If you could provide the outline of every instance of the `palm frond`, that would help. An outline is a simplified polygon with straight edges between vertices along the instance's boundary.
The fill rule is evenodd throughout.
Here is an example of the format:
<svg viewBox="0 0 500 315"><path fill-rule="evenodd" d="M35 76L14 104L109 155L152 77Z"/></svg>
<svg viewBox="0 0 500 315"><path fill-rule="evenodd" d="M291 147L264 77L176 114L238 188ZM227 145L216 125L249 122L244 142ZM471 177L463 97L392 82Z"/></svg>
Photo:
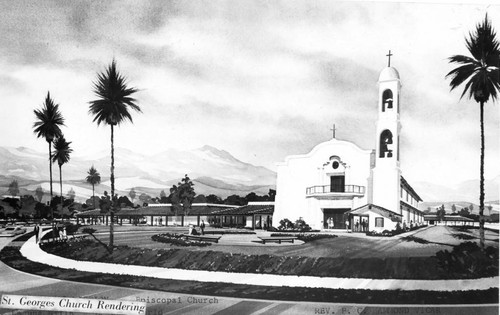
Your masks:
<svg viewBox="0 0 500 315"><path fill-rule="evenodd" d="M35 123L33 124L34 132L38 138L43 137L48 141L53 139L57 137L62 134L60 126L64 126L64 118L59 110L59 105L54 102L50 96L50 92L48 92L44 103L43 104L41 109L35 109L34 112L36 119Z"/></svg>
<svg viewBox="0 0 500 315"><path fill-rule="evenodd" d="M496 34L492 27L487 15L484 21L476 26L475 31L470 33L468 38L466 38L466 45L473 57L458 55L453 56L448 59L450 63L455 63L461 65L448 73L445 78L451 78L450 85L451 91L467 81L464 88L461 98L467 94L469 98L473 98L478 102L486 102L490 97L495 101L499 92L500 84L500 76L498 70L500 66L500 58L499 43L496 38Z"/></svg>
<svg viewBox="0 0 500 315"><path fill-rule="evenodd" d="M100 174L93 166L87 171L88 176L86 177L86 181L91 184L94 185L99 184L101 180Z"/></svg>
<svg viewBox="0 0 500 315"><path fill-rule="evenodd" d="M95 116L93 121L99 125L102 123L113 125L118 125L127 120L133 122L129 109L141 112L140 107L136 104L137 100L130 96L139 90L132 87L128 87L126 80L117 70L115 60L113 60L109 67L103 72L98 74L96 83L94 81L94 92L98 99L90 102L89 113Z"/></svg>
<svg viewBox="0 0 500 315"><path fill-rule="evenodd" d="M51 158L53 163L57 162L60 166L70 161L70 155L73 151L70 147L71 142L67 142L63 135L60 135L54 142L54 151Z"/></svg>

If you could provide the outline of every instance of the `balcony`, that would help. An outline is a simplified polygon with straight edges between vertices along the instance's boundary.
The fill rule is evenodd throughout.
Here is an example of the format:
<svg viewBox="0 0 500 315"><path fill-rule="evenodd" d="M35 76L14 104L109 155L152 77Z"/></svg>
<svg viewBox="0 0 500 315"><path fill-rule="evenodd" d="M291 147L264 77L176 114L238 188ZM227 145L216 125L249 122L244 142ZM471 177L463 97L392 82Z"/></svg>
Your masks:
<svg viewBox="0 0 500 315"><path fill-rule="evenodd" d="M316 197L322 199L351 199L354 197L362 197L365 193L365 187L356 185L335 186L327 185L320 186L314 186L306 188L306 197Z"/></svg>

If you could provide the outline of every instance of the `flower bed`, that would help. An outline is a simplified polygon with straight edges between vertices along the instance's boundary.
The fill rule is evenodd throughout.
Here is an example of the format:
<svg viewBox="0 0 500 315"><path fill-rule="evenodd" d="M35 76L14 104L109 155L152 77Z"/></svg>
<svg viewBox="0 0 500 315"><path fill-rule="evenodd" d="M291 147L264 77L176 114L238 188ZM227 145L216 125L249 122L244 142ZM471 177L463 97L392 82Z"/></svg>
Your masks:
<svg viewBox="0 0 500 315"><path fill-rule="evenodd" d="M366 232L366 235L369 236L378 236L389 237L404 233L410 231L412 231L417 230L428 226L426 225L421 225L419 226L415 226L406 230L405 230L401 228L400 227L394 230L388 231L390 230L384 230L381 232L374 231L370 231Z"/></svg>
<svg viewBox="0 0 500 315"><path fill-rule="evenodd" d="M325 234L318 234L290 233L273 233L269 236L273 237L286 236L293 236L304 242L309 242L321 239L334 238L338 237L337 235Z"/></svg>
<svg viewBox="0 0 500 315"><path fill-rule="evenodd" d="M166 233L162 233L164 234L159 234L151 236L152 241L158 241L156 242L166 243L178 246L198 246L202 247L205 246L209 246L212 244L211 243L203 241L197 241L189 240L185 239L183 235L178 234Z"/></svg>

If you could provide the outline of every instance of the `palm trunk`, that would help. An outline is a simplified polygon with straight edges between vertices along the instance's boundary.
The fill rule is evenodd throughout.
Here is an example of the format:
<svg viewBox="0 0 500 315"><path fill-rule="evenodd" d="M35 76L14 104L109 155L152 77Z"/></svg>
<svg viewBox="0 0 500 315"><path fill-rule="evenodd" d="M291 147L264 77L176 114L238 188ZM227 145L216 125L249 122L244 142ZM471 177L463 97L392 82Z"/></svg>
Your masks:
<svg viewBox="0 0 500 315"><path fill-rule="evenodd" d="M62 179L62 164L59 164L60 178L60 200L61 208L60 215L62 218L63 210L63 196Z"/></svg>
<svg viewBox="0 0 500 315"><path fill-rule="evenodd" d="M52 158L51 149L51 143L52 142L48 141L49 147L49 173L50 177L49 181L50 185L50 200L49 204L51 207L51 213L52 221L54 216L52 205L51 206L53 196L52 177L52 161L51 156Z"/></svg>
<svg viewBox="0 0 500 315"><path fill-rule="evenodd" d="M113 231L114 225L113 227L114 215L114 188L115 190L114 183L114 127L112 123L111 126L111 173L110 177L111 185L111 206L109 212L110 210L110 237L109 246L110 250L112 250L114 241Z"/></svg>
<svg viewBox="0 0 500 315"><path fill-rule="evenodd" d="M93 203L93 207L95 210L95 199L94 188L94 184L92 184L93 190L93 199L92 197Z"/></svg>
<svg viewBox="0 0 500 315"><path fill-rule="evenodd" d="M481 142L480 165L480 181L479 214L479 222L480 244L480 248L484 251L485 244L484 225L484 200L485 196L484 187L484 155L485 149L484 126L484 103L482 100L480 103L480 118L481 138Z"/></svg>
<svg viewBox="0 0 500 315"><path fill-rule="evenodd" d="M49 171L50 195L50 199L49 203L51 214L51 222L53 238L56 238L55 230L54 217L54 211L52 202L53 196L52 176L52 162L51 145L51 141L47 141L49 145Z"/></svg>

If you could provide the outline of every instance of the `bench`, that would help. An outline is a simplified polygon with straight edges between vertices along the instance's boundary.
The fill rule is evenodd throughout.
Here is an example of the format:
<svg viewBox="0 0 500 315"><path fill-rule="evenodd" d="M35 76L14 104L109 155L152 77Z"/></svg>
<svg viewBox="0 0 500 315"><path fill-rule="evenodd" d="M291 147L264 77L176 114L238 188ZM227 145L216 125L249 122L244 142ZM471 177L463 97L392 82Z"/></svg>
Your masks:
<svg viewBox="0 0 500 315"><path fill-rule="evenodd" d="M280 245L281 243L282 242L289 242L294 243L294 240L298 239L296 238L298 237L288 236L275 236L271 237L258 237L262 242L264 244L267 242L272 242L274 241L279 243Z"/></svg>
<svg viewBox="0 0 500 315"><path fill-rule="evenodd" d="M218 242L221 237L222 236L217 237L217 236L196 235L193 235L183 234L184 237L189 240L201 241L205 241L218 243Z"/></svg>

